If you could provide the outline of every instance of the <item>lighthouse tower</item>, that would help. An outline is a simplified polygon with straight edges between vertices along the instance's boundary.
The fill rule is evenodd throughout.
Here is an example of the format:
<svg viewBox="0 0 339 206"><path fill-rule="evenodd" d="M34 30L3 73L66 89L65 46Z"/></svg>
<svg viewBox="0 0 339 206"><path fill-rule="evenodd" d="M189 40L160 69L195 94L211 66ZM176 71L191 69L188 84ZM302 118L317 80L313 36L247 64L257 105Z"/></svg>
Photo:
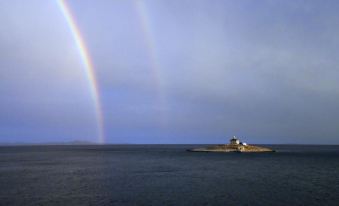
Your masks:
<svg viewBox="0 0 339 206"><path fill-rule="evenodd" d="M234 135L232 139L230 139L230 144L233 145L239 145L240 143L239 139L235 138L237 137L235 136Z"/></svg>

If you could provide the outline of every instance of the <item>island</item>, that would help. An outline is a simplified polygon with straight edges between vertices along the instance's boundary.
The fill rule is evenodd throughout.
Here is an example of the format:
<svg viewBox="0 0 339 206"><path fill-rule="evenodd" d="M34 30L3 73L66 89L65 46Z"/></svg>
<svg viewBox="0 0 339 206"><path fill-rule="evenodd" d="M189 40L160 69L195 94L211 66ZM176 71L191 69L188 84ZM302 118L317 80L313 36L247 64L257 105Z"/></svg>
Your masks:
<svg viewBox="0 0 339 206"><path fill-rule="evenodd" d="M275 152L274 150L269 148L251 145L248 145L248 144L244 142L240 142L240 140L234 136L230 139L230 143L228 144L224 144L212 146L204 148L189 149L186 151L195 152L231 152L248 153L252 153L257 152L255 153L264 152Z"/></svg>

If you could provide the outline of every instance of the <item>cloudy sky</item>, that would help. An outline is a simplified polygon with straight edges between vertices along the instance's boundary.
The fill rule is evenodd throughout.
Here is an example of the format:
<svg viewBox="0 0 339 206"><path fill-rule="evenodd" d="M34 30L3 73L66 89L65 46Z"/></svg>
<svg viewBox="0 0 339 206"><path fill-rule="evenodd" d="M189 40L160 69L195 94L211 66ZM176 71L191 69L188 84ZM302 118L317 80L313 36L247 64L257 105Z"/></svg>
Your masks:
<svg viewBox="0 0 339 206"><path fill-rule="evenodd" d="M96 74L104 122L105 143L220 143L228 141L229 137L236 135L252 143L286 143L339 144L339 1L332 0L133 0L68 0L67 3L90 55ZM57 0L7 0L0 3L0 142L60 142L76 140L98 141L98 127L95 106L89 90L91 84L86 77L84 65L68 24Z"/></svg>

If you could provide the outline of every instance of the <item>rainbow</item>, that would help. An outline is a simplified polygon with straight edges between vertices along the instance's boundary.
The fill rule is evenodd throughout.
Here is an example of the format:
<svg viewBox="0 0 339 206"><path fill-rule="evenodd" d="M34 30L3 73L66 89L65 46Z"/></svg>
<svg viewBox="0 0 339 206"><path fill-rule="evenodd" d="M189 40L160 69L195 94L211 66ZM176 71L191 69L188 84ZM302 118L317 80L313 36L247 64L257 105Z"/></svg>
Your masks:
<svg viewBox="0 0 339 206"><path fill-rule="evenodd" d="M164 86L164 82L163 75L161 72L161 66L159 65L159 61L157 55L156 46L154 40L155 40L151 27L150 13L147 8L145 1L141 0L134 0L134 4L137 16L141 26L142 32L144 36L145 43L147 46L148 52L147 52L149 60L150 66L151 71L152 69L153 78L156 86L157 92L158 102L159 106L165 108L166 106L166 96ZM168 118L166 115L166 111L160 111L159 115L160 121L162 127L166 127Z"/></svg>
<svg viewBox="0 0 339 206"><path fill-rule="evenodd" d="M73 37L81 58L89 85L90 92L94 102L96 114L98 133L98 139L100 143L105 143L104 126L104 118L101 103L99 89L96 78L95 73L94 66L91 59L90 54L87 48L75 19L73 16L70 8L66 2L66 0L57 0L59 7L62 12L65 19L68 25ZM156 53L156 48L153 37L150 23L151 23L145 2L142 0L134 0L133 2L135 7L144 37L145 43L147 46L148 51L148 55L150 66L156 86L157 91L158 103L160 110L162 109L159 114L160 122L163 127L167 125L167 120L166 111L162 111L166 108L166 97L164 88L164 84L158 60Z"/></svg>
<svg viewBox="0 0 339 206"><path fill-rule="evenodd" d="M98 84L96 78L94 67L88 50L81 34L79 27L77 26L75 18L73 16L70 8L66 2L66 0L57 0L60 9L68 25L74 39L76 45L79 51L80 56L83 64L86 77L89 83L89 87L90 91L94 104L96 113L97 125L98 135L98 139L99 143L105 143L104 126L104 119L103 115L99 90Z"/></svg>

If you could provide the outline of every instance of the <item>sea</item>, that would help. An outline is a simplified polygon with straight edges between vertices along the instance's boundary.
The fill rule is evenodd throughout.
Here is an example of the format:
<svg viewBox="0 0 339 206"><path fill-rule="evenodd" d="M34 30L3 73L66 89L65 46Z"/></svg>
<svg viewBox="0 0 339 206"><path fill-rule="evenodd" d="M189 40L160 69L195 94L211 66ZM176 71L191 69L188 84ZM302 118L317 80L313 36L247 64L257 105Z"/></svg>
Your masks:
<svg viewBox="0 0 339 206"><path fill-rule="evenodd" d="M189 152L185 150L208 145L62 145L58 146L46 145L34 146L0 146L0 205L8 206L15 205L25 206L34 205L82 205L187 205L237 205L270 205L274 206L285 205L291 206L296 205L339 205L339 146L301 145L265 145L276 150L275 153L202 153Z"/></svg>

